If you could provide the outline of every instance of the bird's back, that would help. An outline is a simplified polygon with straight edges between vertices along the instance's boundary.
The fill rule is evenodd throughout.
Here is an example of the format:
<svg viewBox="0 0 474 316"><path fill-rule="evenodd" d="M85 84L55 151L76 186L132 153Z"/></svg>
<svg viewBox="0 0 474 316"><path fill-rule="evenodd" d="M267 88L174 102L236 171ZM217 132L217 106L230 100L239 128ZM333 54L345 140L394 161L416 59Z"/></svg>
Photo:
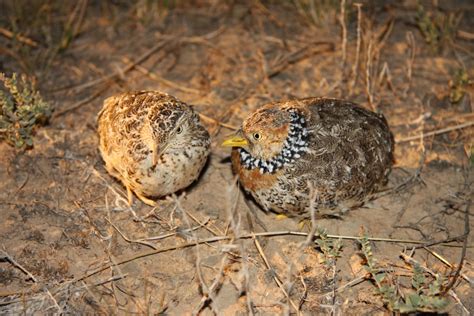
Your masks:
<svg viewBox="0 0 474 316"><path fill-rule="evenodd" d="M362 200L385 184L387 176L393 162L393 139L386 121L383 115L372 112L346 101L330 99L311 98L302 100L309 111L308 129L309 133L309 151L301 157L301 162L294 165L294 170L286 174L295 178L301 187L311 186L305 190L313 191L315 198L322 207L333 207L348 199L355 202Z"/></svg>

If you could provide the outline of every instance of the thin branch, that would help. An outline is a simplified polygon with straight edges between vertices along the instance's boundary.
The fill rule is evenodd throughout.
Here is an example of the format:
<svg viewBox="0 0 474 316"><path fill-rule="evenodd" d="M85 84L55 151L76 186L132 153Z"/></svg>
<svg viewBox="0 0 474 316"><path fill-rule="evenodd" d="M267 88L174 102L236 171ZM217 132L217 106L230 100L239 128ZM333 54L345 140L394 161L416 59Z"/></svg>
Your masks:
<svg viewBox="0 0 474 316"><path fill-rule="evenodd" d="M437 252L429 248L425 247L424 249L433 255L433 256L452 269L454 269L454 265L452 264L445 258ZM472 286L474 286L474 281L469 278L466 274L461 272L460 275L460 276Z"/></svg>
<svg viewBox="0 0 474 316"><path fill-rule="evenodd" d="M266 75L268 79L269 78L274 77L285 69L290 65L298 62L313 55L330 51L334 51L335 47L334 43L330 42L314 42L308 44L294 52L289 53L283 57L274 62L270 68ZM323 48L316 50L313 48L316 46L324 46Z"/></svg>
<svg viewBox="0 0 474 316"><path fill-rule="evenodd" d="M108 90L108 86L107 85L99 89L89 97L86 98L79 101L68 107L57 110L53 113L53 118L56 118L66 113L76 109L80 107L93 101L94 100L107 90Z"/></svg>
<svg viewBox="0 0 474 316"><path fill-rule="evenodd" d="M240 128L237 127L226 123L224 123L216 119L210 117L202 113L199 113L200 116L203 120L212 122L217 124L223 127L236 131Z"/></svg>
<svg viewBox="0 0 474 316"><path fill-rule="evenodd" d="M29 278L30 279L36 283L38 282L38 281L32 273L31 273L19 263L11 256L4 250L0 250L0 260L5 260L9 262L14 266L20 270L28 276Z"/></svg>
<svg viewBox="0 0 474 316"><path fill-rule="evenodd" d="M410 255L404 254L406 253L401 253L400 255L402 259L408 263L413 266L416 265L420 267L421 269L429 274L434 277L436 277L436 273L430 269L419 262ZM447 293L452 297L460 304L464 311L467 311L467 315L471 315L470 314L460 300L455 292L451 289L446 289L448 290L443 293Z"/></svg>
<svg viewBox="0 0 474 316"><path fill-rule="evenodd" d="M369 40L367 51L366 70L366 76L365 80L366 86L366 92L368 99L369 105L372 110L372 111L376 111L375 105L374 104L374 100L372 88L372 82L371 78L372 74L372 63L373 45L373 41L374 40L370 39Z"/></svg>
<svg viewBox="0 0 474 316"><path fill-rule="evenodd" d="M192 314L193 315L199 315L199 314L204 307L208 304L210 300L214 300L213 295L217 288L222 284L221 279L224 275L224 270L227 265L227 254L225 254L222 259L220 268L217 276L214 280L214 281L208 289L208 292L203 295L199 304L194 310Z"/></svg>
<svg viewBox="0 0 474 316"><path fill-rule="evenodd" d="M342 56L341 69L343 73L345 68L346 63L347 53L347 29L345 19L345 10L346 0L341 0L340 7L339 24L340 22L342 33L341 37L342 42L341 47L342 45Z"/></svg>
<svg viewBox="0 0 474 316"><path fill-rule="evenodd" d="M361 11L362 4L360 3L354 3L354 7L355 5L357 9L357 34L356 51L356 55L354 63L352 69L352 80L349 87L350 94L352 94L352 92L356 84L358 76L358 72L357 72L359 64L360 55L361 43L361 29L362 13L362 9Z"/></svg>
<svg viewBox="0 0 474 316"><path fill-rule="evenodd" d="M121 77L124 74L133 69L136 65L140 64L150 57L150 56L158 51L163 48L168 46L173 41L170 39L166 39L161 41L160 41L131 63L126 66L122 68L117 70L111 74L102 77L85 83L75 87L71 90L77 91L81 91L85 89L110 80Z"/></svg>
<svg viewBox="0 0 474 316"><path fill-rule="evenodd" d="M126 256L114 263L108 263L103 266L86 273L70 281L72 283L78 282L90 277L114 266L123 264L142 258L179 249L183 249L202 244L219 242L220 241L225 241L235 239L252 239L259 236L265 237L278 236L285 236L289 235L298 236L307 236L308 234L303 232L285 231L277 231L273 232L267 232L246 234L238 237L230 236L216 236L195 241L187 242L182 244L170 246L142 252L131 256ZM368 240L372 241L395 242L417 244L422 244L426 246L426 243L422 241L381 238L368 238ZM353 240L357 240L361 237L351 236L327 235L328 238L337 238ZM454 241L453 239L448 241ZM442 243L447 241L443 241Z"/></svg>
<svg viewBox="0 0 474 316"><path fill-rule="evenodd" d="M160 76L155 73L150 72L149 70L142 66L138 64L134 64L134 62L127 57L123 57L122 59L127 65L131 66L141 73L147 76L151 79L161 83L175 89L188 93L196 94L200 94L203 92L202 91L195 89L186 87L181 85L181 84L170 81Z"/></svg>
<svg viewBox="0 0 474 316"><path fill-rule="evenodd" d="M448 127L433 131L419 134L419 135L412 136L399 139L396 139L396 144L420 139L427 137L441 134L460 129L463 129L474 125L474 121L469 121L464 123L453 126Z"/></svg>
<svg viewBox="0 0 474 316"><path fill-rule="evenodd" d="M471 202L471 200L469 200L466 206L465 212L464 225L464 238L463 245L460 258L459 263L456 270L454 275L450 281L450 282L443 291L444 294L448 293L452 288L455 284L459 276L464 263L465 258L466 254L468 237L470 232L469 215L469 210Z"/></svg>
<svg viewBox="0 0 474 316"><path fill-rule="evenodd" d="M22 43L35 48L38 47L38 43L35 41L27 37L20 34L16 34L2 27L0 27L0 34L9 39L15 39Z"/></svg>
<svg viewBox="0 0 474 316"><path fill-rule="evenodd" d="M295 310L298 316L299 314L300 316L300 312L299 308L290 297L288 293L285 289L282 282L279 277L275 270L273 269L268 260L257 238L254 237L253 239L256 247L268 270L272 271L273 278L287 299L288 301Z"/></svg>
<svg viewBox="0 0 474 316"><path fill-rule="evenodd" d="M126 236L122 232L117 226L110 221L110 219L106 218L106 219L113 228L121 235L124 240L130 243L135 243L147 246L151 248L156 250L158 248L152 244L142 240L134 240L130 239Z"/></svg>

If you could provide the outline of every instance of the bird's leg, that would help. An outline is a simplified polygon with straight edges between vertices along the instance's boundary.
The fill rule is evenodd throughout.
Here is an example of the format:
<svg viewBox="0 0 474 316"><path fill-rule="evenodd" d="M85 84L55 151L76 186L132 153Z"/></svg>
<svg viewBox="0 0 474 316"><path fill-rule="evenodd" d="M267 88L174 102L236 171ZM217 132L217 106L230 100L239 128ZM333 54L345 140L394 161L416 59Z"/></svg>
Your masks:
<svg viewBox="0 0 474 316"><path fill-rule="evenodd" d="M135 192L135 193L140 200L146 204L152 206L156 206L157 204L157 202L146 197L140 194Z"/></svg>
<svg viewBox="0 0 474 316"><path fill-rule="evenodd" d="M307 230L308 232L311 231L312 225L311 219L307 218L302 218L298 223L298 229L301 231L305 231L307 227L308 228Z"/></svg>
<svg viewBox="0 0 474 316"><path fill-rule="evenodd" d="M133 194L131 188L128 186L126 186L127 192L128 205L131 206L132 206L133 200Z"/></svg>
<svg viewBox="0 0 474 316"><path fill-rule="evenodd" d="M136 192L135 191L136 196L143 202L148 205L152 206L156 206L156 201L149 199L142 195ZM126 186L127 190L128 203L130 207L131 205L132 207L133 199L133 193L132 189L128 186Z"/></svg>
<svg viewBox="0 0 474 316"><path fill-rule="evenodd" d="M255 218L256 223L265 231L269 231L268 230L266 226L260 218L258 217L257 212L257 208L259 208L259 206L255 206L250 199L250 198L245 192L243 197L246 204L248 208L247 219L249 223L250 229L252 232L254 227L252 218Z"/></svg>

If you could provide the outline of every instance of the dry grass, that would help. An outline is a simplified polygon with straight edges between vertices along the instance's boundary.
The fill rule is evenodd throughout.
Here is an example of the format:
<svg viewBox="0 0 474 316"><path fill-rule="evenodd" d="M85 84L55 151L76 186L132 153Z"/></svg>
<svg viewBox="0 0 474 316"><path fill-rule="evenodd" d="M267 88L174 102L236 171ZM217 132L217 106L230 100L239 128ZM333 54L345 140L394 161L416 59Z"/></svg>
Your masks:
<svg viewBox="0 0 474 316"><path fill-rule="evenodd" d="M421 9L398 4L391 7L348 1L253 1L245 4L233 1L139 1L128 3L82 1L73 3L58 1L32 1L30 7L9 0L0 4L0 49L7 57L0 61L8 74L21 71L36 75L43 96L57 107L50 125L38 130L32 151L20 153L1 143L0 174L0 205L4 209L0 232L0 313L207 314L387 314L414 311L431 311L468 315L474 307L471 302L473 278L469 214L472 195L472 147L474 116L470 101L472 97L473 42L468 30L473 27L461 13L471 10L462 0L457 8L425 6ZM271 100L318 95L352 99L387 116L396 140L396 167L390 178L389 190L369 206L346 213L341 220L313 218L309 232L302 231L294 219L276 220L274 215L250 209L230 170L227 151L219 147L222 138L237 128L248 112ZM96 149L95 116L104 98L115 92L133 89L156 89L166 91L194 105L213 136L213 155L201 179L184 193L161 200L155 209L139 203L128 207L122 187L107 175ZM448 50L437 48L447 42Z"/></svg>

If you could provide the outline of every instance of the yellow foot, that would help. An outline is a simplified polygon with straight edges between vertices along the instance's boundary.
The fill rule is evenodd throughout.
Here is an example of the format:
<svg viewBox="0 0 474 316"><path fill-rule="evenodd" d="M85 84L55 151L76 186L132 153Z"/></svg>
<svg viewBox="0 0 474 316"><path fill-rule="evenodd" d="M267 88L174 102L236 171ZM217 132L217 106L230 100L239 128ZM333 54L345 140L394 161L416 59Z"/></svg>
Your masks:
<svg viewBox="0 0 474 316"><path fill-rule="evenodd" d="M135 192L136 196L143 202L148 205L152 206L156 206L157 204L157 202L153 200L149 199L144 196L140 194ZM131 188L127 186L127 191L128 205L131 206L132 206L133 202L133 192Z"/></svg>
<svg viewBox="0 0 474 316"><path fill-rule="evenodd" d="M128 185L126 188L127 189L127 193L128 205L131 206L132 206L133 200L133 194L131 189Z"/></svg>
<svg viewBox="0 0 474 316"><path fill-rule="evenodd" d="M284 214L277 214L276 217L277 220L283 220L288 218L289 217Z"/></svg>
<svg viewBox="0 0 474 316"><path fill-rule="evenodd" d="M137 197L143 202L148 205L152 206L156 206L157 204L157 202L137 193L136 192Z"/></svg>
<svg viewBox="0 0 474 316"><path fill-rule="evenodd" d="M309 231L310 229L311 231L311 228L312 224L310 219L303 219L298 223L298 227L300 231L303 231L307 226Z"/></svg>

